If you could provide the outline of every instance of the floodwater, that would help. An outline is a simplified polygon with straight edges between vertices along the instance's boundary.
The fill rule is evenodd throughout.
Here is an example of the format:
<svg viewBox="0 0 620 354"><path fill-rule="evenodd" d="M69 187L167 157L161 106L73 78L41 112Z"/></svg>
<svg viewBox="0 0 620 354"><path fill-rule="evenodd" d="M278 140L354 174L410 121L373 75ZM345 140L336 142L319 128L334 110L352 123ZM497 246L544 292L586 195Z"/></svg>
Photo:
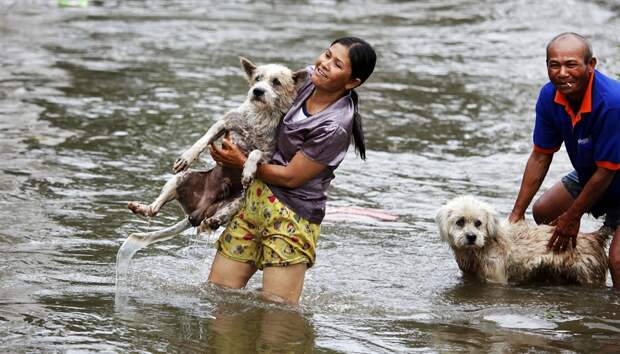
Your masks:
<svg viewBox="0 0 620 354"><path fill-rule="evenodd" d="M0 352L308 352L331 353L451 352L620 352L620 294L609 288L591 289L568 286L501 286L464 282L447 246L441 243L433 220L437 208L453 196L472 193L495 206L503 218L510 211L531 146L534 104L540 87L546 82L544 47L553 34L571 30L591 37L600 70L614 77L620 77L620 7L614 0L586 1L495 0L491 1L229 1L91 1L86 7L60 7L56 1L0 1ZM191 232L140 251L133 260L125 285L115 287L116 252L129 233L165 227L182 218L180 209L171 203L152 221L136 218L125 207L127 200L152 200L170 175L172 163L219 116L242 101L247 88L237 61L240 54L260 63L279 62L297 69L307 65L333 39L349 33L363 37L376 46L380 58L374 76L359 92L369 152L366 163L349 153L330 189L330 207L366 207L397 214L397 221L336 217L324 221L316 266L308 272L299 309L263 303L257 295L262 280L259 273L243 291L223 291L205 283L215 251L210 240L197 240ZM545 188L571 168L562 151L553 162ZM601 223L588 217L582 228L594 230Z"/></svg>

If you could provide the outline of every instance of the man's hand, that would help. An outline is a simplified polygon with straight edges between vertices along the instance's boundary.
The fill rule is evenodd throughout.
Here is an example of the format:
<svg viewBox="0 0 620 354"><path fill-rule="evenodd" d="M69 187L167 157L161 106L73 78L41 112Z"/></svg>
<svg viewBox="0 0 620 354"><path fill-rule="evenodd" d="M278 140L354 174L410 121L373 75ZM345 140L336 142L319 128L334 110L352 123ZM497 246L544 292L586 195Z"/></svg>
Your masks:
<svg viewBox="0 0 620 354"><path fill-rule="evenodd" d="M229 133L227 133L223 139L221 148L219 148L213 144L209 145L209 149L212 157L218 164L223 165L228 167L232 167L242 169L246 161L247 157L241 149L237 145L233 143Z"/></svg>
<svg viewBox="0 0 620 354"><path fill-rule="evenodd" d="M549 225L555 226L554 232L547 245L547 249L553 249L554 252L563 252L567 250L569 246L576 247L577 237L580 227L580 216L576 216L569 212L565 212Z"/></svg>

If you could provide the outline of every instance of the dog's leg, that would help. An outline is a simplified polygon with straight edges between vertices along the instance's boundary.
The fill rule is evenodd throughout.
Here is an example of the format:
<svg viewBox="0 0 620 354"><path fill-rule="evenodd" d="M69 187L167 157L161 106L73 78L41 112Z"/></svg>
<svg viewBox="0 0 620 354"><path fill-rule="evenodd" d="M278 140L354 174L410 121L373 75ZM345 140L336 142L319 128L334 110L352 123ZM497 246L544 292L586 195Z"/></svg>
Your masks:
<svg viewBox="0 0 620 354"><path fill-rule="evenodd" d="M224 134L225 130L225 117L221 120L217 121L215 124L211 126L205 134L176 160L173 169L174 173L178 173L188 168L192 162L196 160L205 149L218 138Z"/></svg>
<svg viewBox="0 0 620 354"><path fill-rule="evenodd" d="M154 202L148 205L136 202L129 202L127 206L133 213L144 216L151 217L156 215L163 205L169 201L177 198L177 194L176 189L181 180L185 177L185 173L181 174L174 175L171 179L167 181L159 195Z"/></svg>
<svg viewBox="0 0 620 354"><path fill-rule="evenodd" d="M210 230L215 230L220 226L228 222L231 218L234 215L240 210L243 204L244 193L239 197L234 199L229 203L223 207L219 208L217 212L212 216L202 221L202 222L198 228L199 233Z"/></svg>
<svg viewBox="0 0 620 354"><path fill-rule="evenodd" d="M244 188L247 188L253 180L255 176L257 169L258 164L261 160L263 156L263 152L259 150L253 150L248 156L243 168L242 177L242 184Z"/></svg>

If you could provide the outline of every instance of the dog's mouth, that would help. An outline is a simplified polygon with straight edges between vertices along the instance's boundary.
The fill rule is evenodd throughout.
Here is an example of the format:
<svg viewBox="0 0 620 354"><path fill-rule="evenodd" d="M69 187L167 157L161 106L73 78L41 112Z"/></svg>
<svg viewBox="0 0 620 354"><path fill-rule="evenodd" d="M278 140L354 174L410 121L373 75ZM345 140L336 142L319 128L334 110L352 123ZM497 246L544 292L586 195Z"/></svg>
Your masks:
<svg viewBox="0 0 620 354"><path fill-rule="evenodd" d="M462 247L467 248L478 248L478 246L474 243L476 242L469 242L467 243Z"/></svg>
<svg viewBox="0 0 620 354"><path fill-rule="evenodd" d="M476 240L465 239L458 243L460 249L476 249L482 247L476 243Z"/></svg>
<svg viewBox="0 0 620 354"><path fill-rule="evenodd" d="M251 98L251 101L257 103L265 104L266 102L264 98L264 96L257 96L253 95Z"/></svg>

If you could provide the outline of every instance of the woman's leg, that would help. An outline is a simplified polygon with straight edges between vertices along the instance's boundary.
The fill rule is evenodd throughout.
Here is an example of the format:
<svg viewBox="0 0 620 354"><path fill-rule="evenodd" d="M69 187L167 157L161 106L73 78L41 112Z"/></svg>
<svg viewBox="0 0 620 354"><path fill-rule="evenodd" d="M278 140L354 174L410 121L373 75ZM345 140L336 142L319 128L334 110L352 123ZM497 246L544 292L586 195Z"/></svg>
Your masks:
<svg viewBox="0 0 620 354"><path fill-rule="evenodd" d="M534 219L537 224L547 224L553 221L567 210L571 206L574 201L574 199L570 192L568 191L562 181L558 181L537 200L532 207L532 211Z"/></svg>
<svg viewBox="0 0 620 354"><path fill-rule="evenodd" d="M275 302L283 302L297 306L303 288L305 273L307 266L305 263L300 263L283 267L273 266L265 267L263 271L263 299Z"/></svg>
<svg viewBox="0 0 620 354"><path fill-rule="evenodd" d="M244 287L257 269L253 264L232 260L222 255L218 252L213 261L208 279L209 282L226 288L240 289Z"/></svg>

